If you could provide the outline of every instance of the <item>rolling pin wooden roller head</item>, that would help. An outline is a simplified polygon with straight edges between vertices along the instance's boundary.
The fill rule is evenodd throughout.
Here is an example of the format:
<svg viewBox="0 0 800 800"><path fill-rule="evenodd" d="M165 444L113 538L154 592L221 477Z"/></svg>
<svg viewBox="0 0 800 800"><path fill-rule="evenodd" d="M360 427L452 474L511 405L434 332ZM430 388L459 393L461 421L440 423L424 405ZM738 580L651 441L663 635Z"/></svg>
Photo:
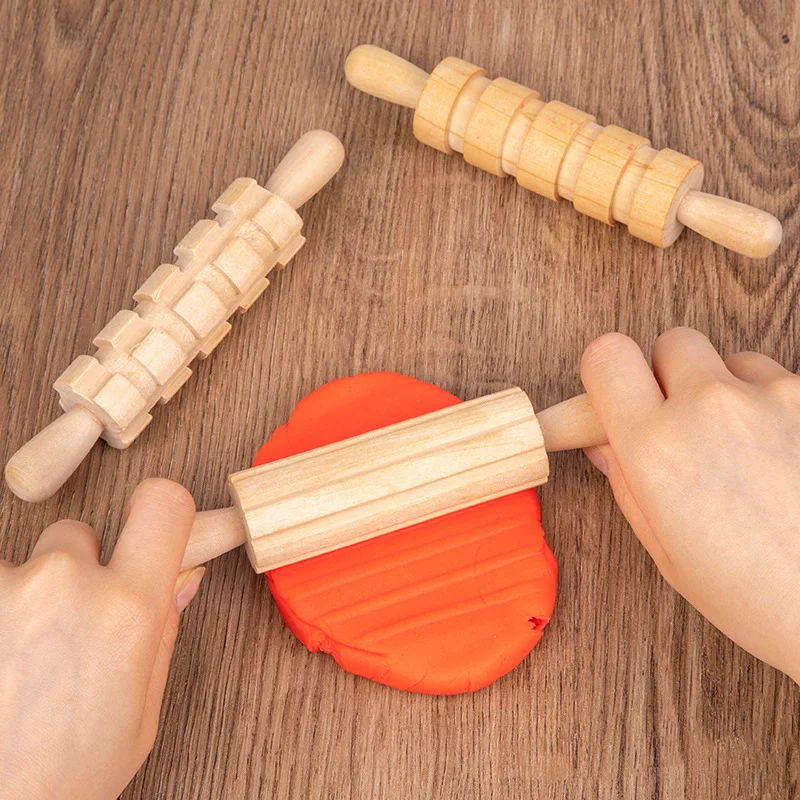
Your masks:
<svg viewBox="0 0 800 800"><path fill-rule="evenodd" d="M453 56L445 59L429 74L394 54L373 46L363 45L350 52L345 65L347 79L356 88L387 101L415 109L413 129L417 139L446 153L461 152L467 162L498 176L514 175L522 186L554 200L570 199L577 210L611 225L618 221L627 225L630 233L662 248L673 244L685 226L730 249L756 259L771 255L780 243L782 230L777 218L762 210L698 191L703 179L703 164L672 149L654 150L647 139L616 126L599 126L591 115L557 101L543 102L537 92L503 78L489 79L483 69Z"/></svg>
<svg viewBox="0 0 800 800"><path fill-rule="evenodd" d="M206 358L232 327L227 320L237 308L244 313L269 284L266 275L277 266L285 266L303 245L302 220L295 211L330 180L343 163L344 151L337 137L319 129L303 135L285 157L263 189L251 178L240 178L233 182L212 206L217 219L199 221L175 248L177 264L162 264L134 295L136 307L119 312L93 341L98 349L94 356L80 355L54 383L65 413L15 453L5 468L6 481L15 494L31 502L44 500L60 488L100 437L116 448L127 448L152 419L150 412L155 404L168 401L191 375L188 365L194 358Z"/></svg>
<svg viewBox="0 0 800 800"><path fill-rule="evenodd" d="M196 566L244 543L254 570L263 572L340 548L449 513L545 483L549 475L548 452L598 445L607 439L586 395L575 397L540 413L538 419L525 392L515 388L454 406L308 452L230 475L229 486L235 506L231 508L197 513L181 569Z"/></svg>

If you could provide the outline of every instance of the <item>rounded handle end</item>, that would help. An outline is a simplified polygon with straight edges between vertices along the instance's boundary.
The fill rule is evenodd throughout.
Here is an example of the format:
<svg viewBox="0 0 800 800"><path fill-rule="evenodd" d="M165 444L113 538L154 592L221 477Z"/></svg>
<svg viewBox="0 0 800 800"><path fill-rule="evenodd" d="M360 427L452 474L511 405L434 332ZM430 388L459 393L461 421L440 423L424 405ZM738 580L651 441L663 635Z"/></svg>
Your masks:
<svg viewBox="0 0 800 800"><path fill-rule="evenodd" d="M696 191L689 191L684 197L678 210L678 219L681 223L707 238L733 251L752 258L765 258L775 252L782 239L782 225L772 214L757 208L722 197Z"/></svg>
<svg viewBox="0 0 800 800"><path fill-rule="evenodd" d="M246 543L247 534L244 522L238 509L233 507L202 512L196 514L181 566L182 571L198 566Z"/></svg>
<svg viewBox="0 0 800 800"><path fill-rule="evenodd" d="M103 425L87 410L76 406L47 426L14 454L5 466L5 479L12 492L26 502L40 502L52 496L71 475L103 432Z"/></svg>
<svg viewBox="0 0 800 800"><path fill-rule="evenodd" d="M606 443L608 439L588 396L583 393L537 413L537 420L542 431L546 452L553 452L590 447Z"/></svg>
<svg viewBox="0 0 800 800"><path fill-rule="evenodd" d="M350 52L345 62L345 72L348 82L356 88L386 101L411 108L416 108L423 88L429 77L428 73L418 67L386 50L372 45L360 45Z"/></svg>
<svg viewBox="0 0 800 800"><path fill-rule="evenodd" d="M337 173L344 161L345 154L343 145L337 137L328 131L316 129L308 132L301 136L280 163L266 184L268 190L280 196L294 208L299 208L318 192Z"/></svg>

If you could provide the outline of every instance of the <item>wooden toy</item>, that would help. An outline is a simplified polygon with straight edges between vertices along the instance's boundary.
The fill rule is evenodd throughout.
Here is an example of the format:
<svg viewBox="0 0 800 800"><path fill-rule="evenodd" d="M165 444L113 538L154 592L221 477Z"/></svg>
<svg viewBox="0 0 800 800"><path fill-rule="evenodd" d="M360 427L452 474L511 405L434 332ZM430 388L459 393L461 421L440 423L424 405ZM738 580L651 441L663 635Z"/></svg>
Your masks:
<svg viewBox="0 0 800 800"><path fill-rule="evenodd" d="M517 388L466 403L436 386L394 373L366 373L325 384L300 401L287 424L278 428L258 452L253 467L230 478L235 508L198 514L182 567L194 566L244 542L254 567L265 574L285 624L309 650L329 653L343 669L398 689L427 693L453 694L481 689L515 667L539 641L555 607L557 562L545 539L536 489L548 476L548 451L599 443L606 438L585 395L535 415L526 396Z"/></svg>
<svg viewBox="0 0 800 800"><path fill-rule="evenodd" d="M181 569L188 569L244 544L254 570L264 572L545 483L549 474L548 452L591 446L607 441L586 394L535 414L526 394L518 387L463 403L272 463L232 474L228 482L235 507L198 513Z"/></svg>
<svg viewBox="0 0 800 800"><path fill-rule="evenodd" d="M228 320L237 308L243 314L269 285L267 276L274 267L284 267L303 245L302 220L296 211L330 180L343 163L344 151L338 139L327 131L315 130L302 136L279 165L264 189L251 178L237 178L212 205L216 219L199 221L174 249L177 264L162 264L135 293L135 309L120 311L95 338L96 354L78 356L54 383L64 413L12 456L4 471L10 489L25 501L40 501L52 495L77 467L99 437L115 448L127 448L152 419L150 412L156 403L166 403L191 376L190 361L207 357L232 328Z"/></svg>
<svg viewBox="0 0 800 800"><path fill-rule="evenodd" d="M672 245L685 226L734 251L755 258L767 257L778 247L783 232L777 219L765 211L699 191L704 172L701 162L671 149L655 150L648 139L613 125L604 127L595 123L595 117L558 101L543 102L537 92L501 77L491 80L481 68L457 57L447 57L429 74L392 53L368 44L353 49L345 64L346 77L354 87L385 100L414 109L413 131L419 140L446 153L461 152L467 162L500 177L514 175L520 185L553 200L570 199L576 209L607 224L624 223L631 234L662 248Z"/></svg>

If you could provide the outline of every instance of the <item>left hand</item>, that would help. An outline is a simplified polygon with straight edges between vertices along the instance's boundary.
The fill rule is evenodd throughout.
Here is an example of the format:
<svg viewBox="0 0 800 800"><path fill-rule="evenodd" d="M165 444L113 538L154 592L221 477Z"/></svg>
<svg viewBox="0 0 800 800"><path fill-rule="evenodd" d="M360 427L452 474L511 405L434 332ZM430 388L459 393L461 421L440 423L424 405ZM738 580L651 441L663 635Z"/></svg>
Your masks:
<svg viewBox="0 0 800 800"><path fill-rule="evenodd" d="M194 503L187 490L167 480L147 480L134 491L124 527L108 566L99 564L100 543L95 533L83 523L63 519L43 531L28 561L18 568L0 561L0 799L5 800L39 800L43 798L106 800L117 797L140 767L154 745L168 669L178 630L179 614L196 593L204 568L178 574L194 515Z"/></svg>

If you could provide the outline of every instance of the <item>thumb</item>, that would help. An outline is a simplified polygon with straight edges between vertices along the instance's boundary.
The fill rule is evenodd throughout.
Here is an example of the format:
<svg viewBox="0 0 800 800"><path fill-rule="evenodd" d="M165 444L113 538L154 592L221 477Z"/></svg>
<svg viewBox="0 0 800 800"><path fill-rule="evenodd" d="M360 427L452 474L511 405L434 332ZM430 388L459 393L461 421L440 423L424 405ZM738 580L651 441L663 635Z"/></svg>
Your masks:
<svg viewBox="0 0 800 800"><path fill-rule="evenodd" d="M669 580L665 571L669 564L669 559L654 533L651 527L629 487L612 447L608 444L583 449L592 464L606 476L610 484L617 504L638 538L653 559L660 571Z"/></svg>
<svg viewBox="0 0 800 800"><path fill-rule="evenodd" d="M155 741L166 682L178 632L180 615L196 595L205 572L205 567L197 567L179 574L176 582L171 605L163 629L146 695L142 723L142 734L151 744Z"/></svg>

